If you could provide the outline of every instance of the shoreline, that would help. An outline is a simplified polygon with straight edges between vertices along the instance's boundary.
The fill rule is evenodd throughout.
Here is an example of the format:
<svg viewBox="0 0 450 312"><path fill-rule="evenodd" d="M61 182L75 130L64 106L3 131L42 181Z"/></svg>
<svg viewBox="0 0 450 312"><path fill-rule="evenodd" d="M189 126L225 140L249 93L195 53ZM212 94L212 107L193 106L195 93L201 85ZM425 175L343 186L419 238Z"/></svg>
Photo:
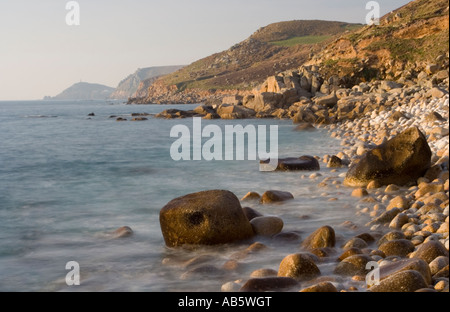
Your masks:
<svg viewBox="0 0 450 312"><path fill-rule="evenodd" d="M394 292L401 291L403 286L410 291L448 291L448 123L448 94L440 98L417 97L407 103L400 102L389 106L388 110L363 114L354 120L318 127L327 129L330 136L341 141L342 152L337 154L343 163L350 164L372 148L385 142L410 127L417 126L423 131L432 150L432 169L425 175L430 179L422 178L409 187L392 185L358 188L343 186L340 180L346 175L341 173L338 179L326 178L318 184L318 188L334 185L350 195L359 203L363 203L364 208L358 209L357 215L368 217L371 221L365 225L349 220L344 226L367 230L344 242L342 246L331 246L299 249L299 253L290 255L286 254L286 258L296 256L301 258L283 260L278 271L261 269L254 272L248 277L226 283L222 287L222 291L251 291L261 287L270 291L334 292L361 292L381 290ZM301 283L301 287L288 285L284 288L277 284L282 275L289 276L298 282L303 273L293 273L301 261L312 262L319 267L335 265L334 274L320 275ZM367 276L372 272L364 267L369 263L377 263L382 274L382 286L368 289L365 284ZM437 249L441 254L430 261L423 261L427 256L414 256L423 253L420 247L435 244L429 248ZM250 254L266 247L257 241L241 253ZM295 263L286 274L280 273L285 261ZM231 259L224 266L237 267L240 262ZM392 285L400 277L405 278L405 285ZM325 155L319 160L327 164L333 155ZM202 271L202 265L193 270ZM423 206L435 205L426 210ZM196 262L196 256L189 261ZM332 259L340 259L333 264ZM184 277L192 273L186 272Z"/></svg>

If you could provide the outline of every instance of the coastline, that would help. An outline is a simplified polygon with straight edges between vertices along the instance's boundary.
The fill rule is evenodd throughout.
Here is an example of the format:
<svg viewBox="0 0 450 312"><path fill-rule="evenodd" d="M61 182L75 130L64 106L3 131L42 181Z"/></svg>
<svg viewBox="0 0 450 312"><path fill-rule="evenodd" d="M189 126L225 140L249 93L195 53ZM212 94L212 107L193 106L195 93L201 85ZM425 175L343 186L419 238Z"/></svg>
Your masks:
<svg viewBox="0 0 450 312"><path fill-rule="evenodd" d="M328 245L305 246L304 242L312 239L315 233L301 239L301 247L296 254L286 254L278 270L261 268L242 278L226 283L221 287L223 292L264 290L268 291L337 292L355 292L378 291L386 292L413 291L448 291L448 182L448 94L441 97L416 96L408 98L409 102L402 101L359 116L356 119L325 126L331 137L341 140L342 152L337 154L342 163L350 165L371 149L386 142L410 127L419 127L427 137L432 153L432 166L424 176L406 186L391 184L358 188L343 186L345 173L333 178L327 177L316 186L320 188L336 187L363 206L356 214L368 217L371 221L366 224L360 224L354 220L349 220L341 225L355 231L355 236L344 241L338 240L339 246L333 242ZM191 269L183 274L184 278L195 276L220 274L221 270L237 270L241 260L254 253L264 257L265 244L258 242L258 235L255 242L246 249L236 253L240 256L228 260L221 269L209 266L201 256L192 258L184 264L177 264ZM366 278L374 271L366 268L369 263L378 267L381 273L381 286L368 287ZM326 267L327 274L317 274L312 278L305 278L308 272L300 268L305 266ZM325 165L329 164L332 155L315 156ZM316 182L321 175L304 173L302 178L314 177ZM332 229L332 236L340 236L339 230ZM166 259L162 262L167 265L175 265L171 260ZM296 233L281 233L288 238ZM400 278L405 279L401 284L394 282ZM241 200L243 208L249 202ZM316 231L321 232L326 225Z"/></svg>

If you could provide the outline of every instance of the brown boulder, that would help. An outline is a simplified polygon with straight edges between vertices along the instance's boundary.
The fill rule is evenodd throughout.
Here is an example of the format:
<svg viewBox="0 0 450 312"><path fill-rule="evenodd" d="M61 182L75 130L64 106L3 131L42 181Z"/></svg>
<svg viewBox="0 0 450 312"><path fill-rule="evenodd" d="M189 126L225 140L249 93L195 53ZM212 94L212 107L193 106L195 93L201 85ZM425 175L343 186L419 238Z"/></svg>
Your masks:
<svg viewBox="0 0 450 312"><path fill-rule="evenodd" d="M372 292L413 292L420 289L429 287L426 282L422 275L418 272L414 270L406 270L395 274L381 281L379 285L372 286L369 290Z"/></svg>
<svg viewBox="0 0 450 312"><path fill-rule="evenodd" d="M291 193L282 191L272 190L268 190L270 191L267 191L263 194L261 199L261 203L265 204L277 202L281 202L289 200L294 199L294 197Z"/></svg>
<svg viewBox="0 0 450 312"><path fill-rule="evenodd" d="M212 245L230 243L239 240L248 239L254 235L251 225L243 211L238 198L232 193L228 191L217 190L194 193L174 199L167 204L160 212L160 223L163 236L167 246L172 247L181 246L186 244L199 245Z"/></svg>
<svg viewBox="0 0 450 312"><path fill-rule="evenodd" d="M334 247L336 242L334 229L329 226L325 226L318 229L305 239L306 240L302 243L302 247L308 249L322 248L329 247Z"/></svg>
<svg viewBox="0 0 450 312"><path fill-rule="evenodd" d="M376 148L369 151L356 163L350 167L344 182L348 186L364 187L373 180L377 181L382 185L396 184L397 185L405 185L409 183L414 182L420 177L424 175L431 165L431 150L423 133L416 127L409 129Z"/></svg>
<svg viewBox="0 0 450 312"><path fill-rule="evenodd" d="M240 290L240 292L258 292L277 291L289 289L299 285L299 284L295 279L287 277L267 277L265 278L253 278L249 280L244 284Z"/></svg>
<svg viewBox="0 0 450 312"><path fill-rule="evenodd" d="M443 244L439 242L435 241L428 241L430 242L423 243L415 253L413 257L421 259L427 262L428 263L430 263L435 259L440 256L442 256L449 257L449 253Z"/></svg>
<svg viewBox="0 0 450 312"><path fill-rule="evenodd" d="M290 255L284 258L280 264L278 275L280 277L290 277L300 281L307 281L312 279L320 275L321 273L319 269L309 255L300 253Z"/></svg>

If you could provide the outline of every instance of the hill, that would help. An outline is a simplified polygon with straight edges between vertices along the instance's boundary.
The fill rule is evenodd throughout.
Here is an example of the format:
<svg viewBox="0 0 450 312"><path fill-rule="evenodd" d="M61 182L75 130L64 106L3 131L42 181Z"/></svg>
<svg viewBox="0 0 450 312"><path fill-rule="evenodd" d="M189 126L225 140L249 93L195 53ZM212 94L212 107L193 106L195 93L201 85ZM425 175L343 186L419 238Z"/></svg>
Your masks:
<svg viewBox="0 0 450 312"><path fill-rule="evenodd" d="M142 68L138 69L135 73L131 74L120 82L115 90L110 97L112 99L127 99L134 96L140 85L144 80L150 79L154 80L159 77L165 75L169 74L183 67L184 66L160 66L158 67L154 67Z"/></svg>
<svg viewBox="0 0 450 312"><path fill-rule="evenodd" d="M307 64L312 65L318 65L325 76L338 75L368 81L375 79L405 80L413 78L426 69L426 65L439 62L438 56L448 55L449 39L449 17L448 2L444 0L416 0L386 15L380 19L380 25L366 26L349 34L345 34L338 39L326 46L324 50L314 56Z"/></svg>
<svg viewBox="0 0 450 312"><path fill-rule="evenodd" d="M76 83L59 94L54 97L48 98L45 99L58 100L104 100L109 98L112 93L115 89L104 85L84 82Z"/></svg>
<svg viewBox="0 0 450 312"><path fill-rule="evenodd" d="M311 54L320 51L321 47L335 36L363 26L341 22L319 21L288 21L290 22L275 23L262 28L257 31L246 40L237 44L225 51L211 55L195 62L173 73L160 78L150 85L144 85L137 91L141 95L146 95L136 99L130 99L130 103L193 103L200 102L216 94L222 95L227 93L231 94L248 91L260 84L269 76L294 67L308 60Z"/></svg>

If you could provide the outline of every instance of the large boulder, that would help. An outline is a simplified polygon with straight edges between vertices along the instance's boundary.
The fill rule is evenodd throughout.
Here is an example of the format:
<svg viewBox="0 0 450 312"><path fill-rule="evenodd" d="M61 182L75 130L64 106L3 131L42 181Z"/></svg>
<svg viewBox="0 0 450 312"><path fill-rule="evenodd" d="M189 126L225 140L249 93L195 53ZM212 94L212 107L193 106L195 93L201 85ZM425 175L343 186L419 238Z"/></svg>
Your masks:
<svg viewBox="0 0 450 312"><path fill-rule="evenodd" d="M214 190L195 193L177 198L169 202L160 212L160 223L162 232L166 245L170 247L182 246L186 244L193 245L212 245L229 243L240 240L248 239L254 235L252 227L245 215L238 199L234 194L228 191L220 190Z"/></svg>
<svg viewBox="0 0 450 312"><path fill-rule="evenodd" d="M409 183L414 182L420 177L424 175L431 165L431 159L432 153L425 136L416 126L409 129L376 148L369 151L356 163L351 166L348 172L344 182L348 186L363 187L367 186L370 181L376 181L382 185L396 184L397 185L406 185Z"/></svg>
<svg viewBox="0 0 450 312"><path fill-rule="evenodd" d="M227 104L223 104L218 107L216 112L220 117L222 119L247 119L255 117L256 113L254 110L249 109L242 106L239 106Z"/></svg>

